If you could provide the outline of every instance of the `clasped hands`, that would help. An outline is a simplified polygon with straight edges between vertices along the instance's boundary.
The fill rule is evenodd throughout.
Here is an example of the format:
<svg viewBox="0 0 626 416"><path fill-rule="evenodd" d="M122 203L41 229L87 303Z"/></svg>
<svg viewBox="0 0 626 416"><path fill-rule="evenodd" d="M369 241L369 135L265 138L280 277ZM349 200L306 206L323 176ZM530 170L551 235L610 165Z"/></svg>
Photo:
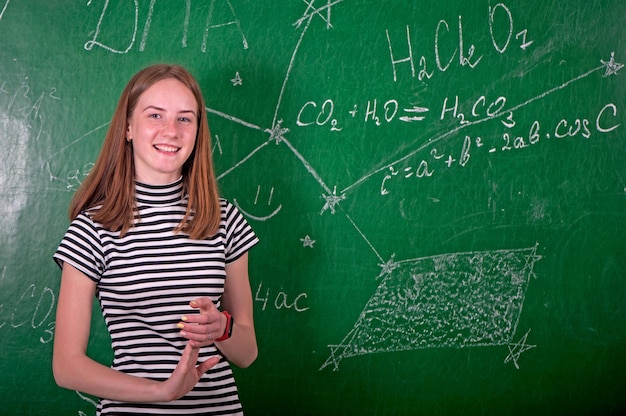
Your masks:
<svg viewBox="0 0 626 416"><path fill-rule="evenodd" d="M177 326L181 329L180 334L189 340L189 344L195 348L210 345L224 333L227 323L227 319L217 308L211 299L207 297L201 297L190 302L191 307L199 310L199 314L190 314L183 316Z"/></svg>
<svg viewBox="0 0 626 416"><path fill-rule="evenodd" d="M177 325L181 329L180 334L188 340L180 360L171 377L165 381L166 400L172 400L183 396L192 389L206 371L220 362L220 356L214 356L201 363L198 362L200 348L211 344L223 334L227 323L226 318L217 308L210 298L202 297L189 302L192 308L198 309L199 313L185 315Z"/></svg>

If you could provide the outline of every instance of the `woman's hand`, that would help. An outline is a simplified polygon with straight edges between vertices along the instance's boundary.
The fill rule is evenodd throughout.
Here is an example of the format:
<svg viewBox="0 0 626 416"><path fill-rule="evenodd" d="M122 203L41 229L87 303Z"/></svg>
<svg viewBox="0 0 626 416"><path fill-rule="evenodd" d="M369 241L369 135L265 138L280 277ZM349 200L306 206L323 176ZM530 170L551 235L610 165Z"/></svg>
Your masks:
<svg viewBox="0 0 626 416"><path fill-rule="evenodd" d="M128 374L115 370L92 359L86 355L96 284L80 271L69 264L64 263L57 307L53 356L52 363L55 380L62 387L98 397L125 402L153 403L177 399L188 393L196 384L204 373L220 361L221 356L212 357L201 363L197 363L200 351L188 342L178 363L168 380L161 382ZM202 300L198 305L205 305Z"/></svg>
<svg viewBox="0 0 626 416"><path fill-rule="evenodd" d="M196 366L200 349L194 348L191 343L187 343L180 360L170 378L162 383L164 401L169 401L178 399L184 396L193 389L204 373L220 361L220 356L215 356L210 358Z"/></svg>
<svg viewBox="0 0 626 416"><path fill-rule="evenodd" d="M227 319L217 308L211 299L207 297L201 297L190 302L191 307L199 310L199 314L189 314L182 317L178 325L181 330L181 335L189 340L189 344L195 348L209 345L222 336L225 330Z"/></svg>

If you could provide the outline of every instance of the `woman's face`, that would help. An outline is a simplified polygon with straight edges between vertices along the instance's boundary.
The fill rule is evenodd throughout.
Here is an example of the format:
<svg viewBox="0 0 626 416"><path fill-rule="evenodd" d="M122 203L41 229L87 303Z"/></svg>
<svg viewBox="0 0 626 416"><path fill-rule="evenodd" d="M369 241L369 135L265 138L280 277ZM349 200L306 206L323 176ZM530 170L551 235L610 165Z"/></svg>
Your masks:
<svg viewBox="0 0 626 416"><path fill-rule="evenodd" d="M132 140L136 180L143 183L154 185L162 185L171 183L177 180L182 174L182 167L189 157L194 149L198 127L198 105L192 91L179 81L174 79L165 79L155 83L141 95L128 121L127 138Z"/></svg>

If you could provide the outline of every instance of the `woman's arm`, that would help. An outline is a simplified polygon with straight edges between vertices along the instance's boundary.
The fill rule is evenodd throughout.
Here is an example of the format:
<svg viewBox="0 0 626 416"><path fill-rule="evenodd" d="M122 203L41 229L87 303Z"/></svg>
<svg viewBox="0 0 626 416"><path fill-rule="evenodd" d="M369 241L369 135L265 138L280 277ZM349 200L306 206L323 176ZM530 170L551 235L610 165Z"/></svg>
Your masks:
<svg viewBox="0 0 626 416"><path fill-rule="evenodd" d="M199 314L191 314L184 316L178 326L182 329L181 335L190 340L191 345L195 347L205 346L214 343L228 360L239 367L245 368L252 364L258 355L257 345L253 320L253 303L248 274L248 257L247 253L236 260L226 265L226 275L224 291L221 302L221 308L230 313L234 321L231 338L221 341L214 341L225 332L227 318L218 310L209 297L202 297L192 301L190 306L199 310Z"/></svg>
<svg viewBox="0 0 626 416"><path fill-rule="evenodd" d="M221 303L222 309L227 311L232 315L234 322L231 338L216 343L217 346L228 359L236 365L243 368L250 366L257 359L258 351L253 318L253 301L248 271L248 253L226 266L227 277Z"/></svg>
<svg viewBox="0 0 626 416"><path fill-rule="evenodd" d="M60 292L57 307L52 367L55 379L59 386L108 399L131 402L148 402L169 401L183 396L196 384L202 374L218 362L218 358L211 359L196 367L198 350L188 345L176 369L167 381L162 382L136 377L114 370L91 359L86 354L90 330L91 316L96 285L93 281L71 265L65 263L63 267Z"/></svg>

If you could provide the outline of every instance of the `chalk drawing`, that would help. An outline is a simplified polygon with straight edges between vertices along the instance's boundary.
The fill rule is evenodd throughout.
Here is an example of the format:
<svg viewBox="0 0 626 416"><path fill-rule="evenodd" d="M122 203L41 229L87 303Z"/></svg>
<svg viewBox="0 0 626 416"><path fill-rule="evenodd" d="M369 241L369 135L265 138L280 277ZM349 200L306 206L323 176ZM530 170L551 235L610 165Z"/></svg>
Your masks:
<svg viewBox="0 0 626 416"><path fill-rule="evenodd" d="M522 353L526 351L536 347L536 345L530 345L526 344L527 338L530 332L530 328L524 335L521 340L514 344L508 344L509 354L505 359L504 362L507 363L511 360L516 368L519 369L519 365L518 361Z"/></svg>
<svg viewBox="0 0 626 416"><path fill-rule="evenodd" d="M357 179L347 184L327 184L322 173L290 142L289 137L302 129L329 124L333 133L345 128L339 117L342 113L330 98L317 102L306 100L293 123L281 117L282 105L301 46L307 33L315 28L333 29L333 13L344 0L303 0L305 11L292 25L299 32L289 59L271 119L265 126L253 124L241 118L207 106L207 112L258 133L261 138L257 147L217 175L219 180L232 174L270 145L286 146L320 187L320 214L343 215L351 224L357 236L367 244L381 269L375 281L379 284L352 327L340 342L328 345L331 354L319 370L329 367L336 371L343 359L361 355L430 348L507 347L509 352L504 361L519 368L520 355L536 346L528 343L529 328L520 339L516 334L529 282L536 276L532 269L541 256L537 254L539 243L527 248L449 253L403 260L392 254L387 259L342 206L356 188L372 180L381 181L377 198L387 198L391 191L386 185L395 180L425 180L442 170L467 166L472 151L483 151L490 155L524 149L551 137L588 137L592 132L605 133L616 129L617 105L608 102L594 120L578 118L573 122L564 119L545 133L537 120L526 138L504 134L500 146L485 143L484 138L465 136L462 147L457 154L446 154L439 146L470 127L494 121L509 129L516 126L515 112L563 90L593 75L616 76L624 65L616 61L614 52L608 59L570 79L518 103L512 103L503 95L491 100L480 94L469 101L459 100L458 96L444 97L440 112L427 103L402 103L391 97L372 97L360 103L351 103L346 113L355 120L363 114L361 121L376 126L397 121L420 126L434 116L442 120L452 118L451 128L430 137L416 134L392 155L375 163ZM454 25L440 19L434 34L435 63L428 62L425 56L415 56L408 26L402 28L403 38L399 43L388 29L384 28L394 83L405 64L410 66L410 75L422 82L444 73L452 65L464 66L469 71L487 61L485 54L479 53L475 45L464 43L463 20L460 15ZM500 55L515 47L525 50L536 46L528 29L513 32L513 14L503 2L489 8L489 33L493 48ZM85 44L87 51L97 45L114 53L125 53L132 48L137 32L136 20L129 47L124 51L115 50L97 41L107 6L105 2L93 39ZM458 46L451 56L441 57L438 41L445 36L457 36L450 30L458 26ZM282 289L274 300L276 309L292 309L303 312L309 309L288 300ZM282 204L258 216L241 208L238 199L234 203L252 220L267 221L281 213ZM225 24L235 26L241 35L245 50L248 46L230 1L226 1L234 20ZM263 296L260 285L254 300L263 303L264 310L270 295L268 288ZM210 22L215 4L213 0L208 14L203 43L209 28L221 27ZM314 249L314 241L309 234L299 240L303 247ZM243 85L241 75L237 72L230 81L234 86ZM188 6L183 30L185 40L190 10ZM504 35L494 32L496 27L508 27ZM473 102L470 109L461 109L462 102ZM545 214L538 208L531 214L538 218ZM143 40L148 34L151 25L146 21ZM295 299L303 301L307 295L302 293ZM253 205L258 203L260 185ZM275 191L271 189L268 206Z"/></svg>
<svg viewBox="0 0 626 416"><path fill-rule="evenodd" d="M337 195L336 191L336 187L334 187L332 194L325 195L327 194L322 195L322 199L324 199L325 203L322 208L321 213L322 213L328 210L334 215L336 211L336 207L340 202L346 198L345 195Z"/></svg>
<svg viewBox="0 0 626 416"><path fill-rule="evenodd" d="M299 240L303 243L303 247L306 247L313 248L316 241L311 239L309 235L307 235Z"/></svg>
<svg viewBox="0 0 626 416"><path fill-rule="evenodd" d="M536 246L525 249L443 254L419 259L386 262L382 266L382 281L360 314L354 326L339 344L329 345L332 353L319 370L331 365L336 372L342 359L360 355L431 348L459 348L509 345L510 353L505 362L513 360L516 366L520 354L528 349L525 336L522 342L515 344L512 340L518 324L530 278L534 277L533 266L540 258Z"/></svg>
<svg viewBox="0 0 626 416"><path fill-rule="evenodd" d="M239 86L243 85L243 80L240 75L239 72L236 72L235 77L231 79L233 86Z"/></svg>
<svg viewBox="0 0 626 416"><path fill-rule="evenodd" d="M282 204L280 204L269 214L264 216L254 215L243 209L235 197L234 197L233 202L243 214L249 217L258 221L266 221L270 219L278 214L282 208ZM257 192L254 201L254 205L257 205L261 189L260 184L257 188ZM271 205L274 192L273 186L270 191L267 205L269 206Z"/></svg>
<svg viewBox="0 0 626 416"><path fill-rule="evenodd" d="M609 61L607 61L601 60L603 66L605 70L604 76L607 77L612 75L616 75L620 69L621 70L624 66L624 65L620 63L617 63L614 59L614 52L612 52Z"/></svg>
<svg viewBox="0 0 626 416"><path fill-rule="evenodd" d="M1 11L0 12L0 20L2 20L2 18L10 2L10 0L6 0L4 5Z"/></svg>

